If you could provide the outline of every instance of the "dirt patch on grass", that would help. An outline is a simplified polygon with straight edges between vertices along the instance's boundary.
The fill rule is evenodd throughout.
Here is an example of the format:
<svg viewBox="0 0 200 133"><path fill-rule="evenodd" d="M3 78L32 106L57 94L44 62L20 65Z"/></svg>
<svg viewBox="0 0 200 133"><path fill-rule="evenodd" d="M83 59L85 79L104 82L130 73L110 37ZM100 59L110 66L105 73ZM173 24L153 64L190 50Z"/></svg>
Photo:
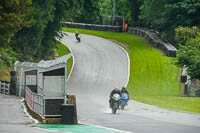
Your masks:
<svg viewBox="0 0 200 133"><path fill-rule="evenodd" d="M154 45L150 43L147 39L143 38L145 42L153 48L157 49L161 54L161 55L166 56L164 52L158 48L152 46Z"/></svg>
<svg viewBox="0 0 200 133"><path fill-rule="evenodd" d="M122 47L127 51L129 52L129 48L128 44L127 44L114 40L111 39L111 41L118 44Z"/></svg>

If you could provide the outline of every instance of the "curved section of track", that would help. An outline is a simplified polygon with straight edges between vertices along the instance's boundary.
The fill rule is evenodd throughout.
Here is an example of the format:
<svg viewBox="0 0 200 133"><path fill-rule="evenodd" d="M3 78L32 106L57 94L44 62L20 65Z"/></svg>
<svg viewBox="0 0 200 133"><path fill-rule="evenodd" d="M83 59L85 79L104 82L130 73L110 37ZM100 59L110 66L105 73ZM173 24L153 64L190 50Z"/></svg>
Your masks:
<svg viewBox="0 0 200 133"><path fill-rule="evenodd" d="M78 118L81 123L85 123L103 126L106 127L118 129L131 132L140 133L184 133L198 133L200 130L200 114L191 114L180 112L171 111L144 104L138 103L134 101L130 101L127 109L123 110L119 110L116 115L111 114L111 110L108 105L108 102L110 91L116 87L120 88L125 85L128 79L128 67L129 63L128 58L126 53L120 46L116 44L111 41L101 38L93 36L85 35L81 35L81 42L77 44L74 34L70 33L66 33L69 34L62 39L61 38L61 42L71 49L72 53L74 56L75 64L68 82L67 92L71 94L75 94L77 99Z"/></svg>

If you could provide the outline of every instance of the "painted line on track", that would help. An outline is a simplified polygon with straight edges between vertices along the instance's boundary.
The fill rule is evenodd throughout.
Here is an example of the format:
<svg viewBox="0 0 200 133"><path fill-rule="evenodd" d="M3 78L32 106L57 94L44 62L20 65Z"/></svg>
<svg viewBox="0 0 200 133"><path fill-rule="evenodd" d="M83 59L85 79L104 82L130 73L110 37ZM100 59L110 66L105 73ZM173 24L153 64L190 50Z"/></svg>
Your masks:
<svg viewBox="0 0 200 133"><path fill-rule="evenodd" d="M125 133L132 133L134 132L130 132L122 130L111 128L106 127L98 125L91 124L85 123L81 123L80 121L80 124L86 125L93 126L106 129L113 131Z"/></svg>
<svg viewBox="0 0 200 133"><path fill-rule="evenodd" d="M35 119L29 114L25 105L24 102L25 101L23 97L20 101L22 106L25 113L30 119L34 121L34 124L38 124L40 122L36 119Z"/></svg>

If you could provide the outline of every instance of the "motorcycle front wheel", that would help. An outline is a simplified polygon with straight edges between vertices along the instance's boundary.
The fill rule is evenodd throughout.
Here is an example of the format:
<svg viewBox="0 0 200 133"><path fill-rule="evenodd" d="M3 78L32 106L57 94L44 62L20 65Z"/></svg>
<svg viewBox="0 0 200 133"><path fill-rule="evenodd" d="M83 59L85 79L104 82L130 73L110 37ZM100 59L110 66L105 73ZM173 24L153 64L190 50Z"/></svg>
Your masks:
<svg viewBox="0 0 200 133"><path fill-rule="evenodd" d="M112 113L115 114L116 114L116 113L118 106L117 104L114 104L112 108Z"/></svg>

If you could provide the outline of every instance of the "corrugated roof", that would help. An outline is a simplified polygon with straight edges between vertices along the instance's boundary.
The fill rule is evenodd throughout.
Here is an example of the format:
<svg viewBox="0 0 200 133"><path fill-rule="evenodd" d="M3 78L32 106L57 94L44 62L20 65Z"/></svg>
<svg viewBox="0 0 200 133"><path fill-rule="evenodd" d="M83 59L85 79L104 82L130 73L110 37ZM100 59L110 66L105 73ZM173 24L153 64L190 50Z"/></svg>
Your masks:
<svg viewBox="0 0 200 133"><path fill-rule="evenodd" d="M30 67L35 67L33 68L37 67L37 63L29 62L22 62L16 61L14 65L17 66Z"/></svg>
<svg viewBox="0 0 200 133"><path fill-rule="evenodd" d="M36 65L40 68L49 68L57 65L66 63L69 58L71 57L71 54L66 54L68 55L65 55L61 57L54 59L56 60L51 60L45 61L43 60L41 61Z"/></svg>

